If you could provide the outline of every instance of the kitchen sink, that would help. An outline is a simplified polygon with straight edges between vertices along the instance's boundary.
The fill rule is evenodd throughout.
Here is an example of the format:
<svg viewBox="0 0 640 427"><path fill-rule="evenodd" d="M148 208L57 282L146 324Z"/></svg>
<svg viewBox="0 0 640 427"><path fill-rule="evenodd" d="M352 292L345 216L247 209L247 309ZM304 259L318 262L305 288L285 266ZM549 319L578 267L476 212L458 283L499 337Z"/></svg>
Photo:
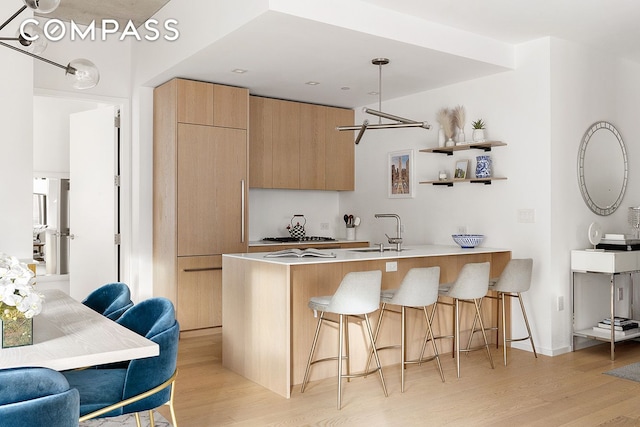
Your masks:
<svg viewBox="0 0 640 427"><path fill-rule="evenodd" d="M350 249L350 251L359 252L381 252L379 248L370 247L368 248L354 249ZM394 248L384 248L383 251L386 252L399 252ZM409 249L407 249L402 249L399 251L405 251Z"/></svg>

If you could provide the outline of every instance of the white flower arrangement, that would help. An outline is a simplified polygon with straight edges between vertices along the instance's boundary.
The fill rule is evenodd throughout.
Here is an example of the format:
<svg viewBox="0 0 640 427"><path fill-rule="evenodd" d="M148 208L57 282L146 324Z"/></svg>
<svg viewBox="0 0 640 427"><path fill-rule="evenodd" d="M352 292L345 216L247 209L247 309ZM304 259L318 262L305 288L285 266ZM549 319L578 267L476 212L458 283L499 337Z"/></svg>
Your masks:
<svg viewBox="0 0 640 427"><path fill-rule="evenodd" d="M4 320L15 320L19 317L31 318L37 315L41 312L44 300L44 296L34 289L35 277L34 273L30 270L26 264L22 263L15 257L0 253L0 317Z"/></svg>

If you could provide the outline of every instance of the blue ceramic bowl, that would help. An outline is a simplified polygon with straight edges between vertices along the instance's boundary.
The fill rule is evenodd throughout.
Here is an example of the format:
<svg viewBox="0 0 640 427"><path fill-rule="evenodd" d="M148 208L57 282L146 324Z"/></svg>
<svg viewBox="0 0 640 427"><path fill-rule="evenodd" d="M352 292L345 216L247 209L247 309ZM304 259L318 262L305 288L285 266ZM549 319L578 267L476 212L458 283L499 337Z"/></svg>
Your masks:
<svg viewBox="0 0 640 427"><path fill-rule="evenodd" d="M472 234L455 234L451 236L455 242L462 248L473 248L481 244L484 239L484 235Z"/></svg>

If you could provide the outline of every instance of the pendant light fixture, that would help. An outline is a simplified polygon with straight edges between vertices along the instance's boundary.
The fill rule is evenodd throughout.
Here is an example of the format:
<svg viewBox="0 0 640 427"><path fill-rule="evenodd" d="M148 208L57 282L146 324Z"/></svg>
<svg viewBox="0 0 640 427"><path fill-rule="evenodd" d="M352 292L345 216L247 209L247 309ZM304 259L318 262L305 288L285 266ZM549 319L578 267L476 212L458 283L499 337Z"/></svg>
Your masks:
<svg viewBox="0 0 640 427"><path fill-rule="evenodd" d="M65 70L65 74L72 87L79 89L88 89L96 86L99 80L99 72L96 66L90 61L80 58L72 61L65 66L37 55L46 49L47 42L43 31L36 24L30 23L23 26L22 33L19 32L15 37L0 37L0 45ZM0 30L2 30L28 7L40 13L46 14L55 10L60 3L60 0L23 0L24 5L15 13L0 25ZM10 41L17 42L20 47L5 43Z"/></svg>
<svg viewBox="0 0 640 427"><path fill-rule="evenodd" d="M382 66L391 62L386 58L375 58L371 61L373 65L377 65L379 69L378 106L378 111L364 107L363 112L379 117L378 124L370 124L366 118L361 125L345 126L338 126L336 129L340 131L351 131L358 130L359 132L355 140L356 145L359 143L364 133L367 129L379 129L408 128L419 127L425 129L430 129L430 125L426 122L418 122L398 116L383 112L381 107L382 91ZM396 123L382 123L382 118L392 120Z"/></svg>

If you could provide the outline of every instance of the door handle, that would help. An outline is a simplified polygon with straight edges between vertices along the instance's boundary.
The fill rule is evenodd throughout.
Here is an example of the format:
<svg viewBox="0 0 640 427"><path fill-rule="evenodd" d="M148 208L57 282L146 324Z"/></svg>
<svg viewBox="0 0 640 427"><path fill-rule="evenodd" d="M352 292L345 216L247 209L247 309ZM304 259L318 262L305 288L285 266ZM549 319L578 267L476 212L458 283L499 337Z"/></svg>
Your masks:
<svg viewBox="0 0 640 427"><path fill-rule="evenodd" d="M241 243L245 242L245 179L241 180Z"/></svg>

